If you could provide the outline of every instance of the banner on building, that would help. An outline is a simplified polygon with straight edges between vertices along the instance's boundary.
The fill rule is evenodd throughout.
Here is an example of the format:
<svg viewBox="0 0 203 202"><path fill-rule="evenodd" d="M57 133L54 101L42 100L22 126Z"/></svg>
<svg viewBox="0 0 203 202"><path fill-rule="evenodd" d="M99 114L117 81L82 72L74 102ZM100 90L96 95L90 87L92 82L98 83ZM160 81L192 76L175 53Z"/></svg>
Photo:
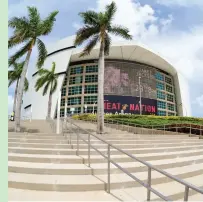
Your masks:
<svg viewBox="0 0 203 202"><path fill-rule="evenodd" d="M107 114L140 114L140 99L139 97L127 96L109 95L105 95L104 98L105 102L104 103L104 112ZM141 106L142 114L145 115L157 115L157 100L153 99L143 98L141 100Z"/></svg>

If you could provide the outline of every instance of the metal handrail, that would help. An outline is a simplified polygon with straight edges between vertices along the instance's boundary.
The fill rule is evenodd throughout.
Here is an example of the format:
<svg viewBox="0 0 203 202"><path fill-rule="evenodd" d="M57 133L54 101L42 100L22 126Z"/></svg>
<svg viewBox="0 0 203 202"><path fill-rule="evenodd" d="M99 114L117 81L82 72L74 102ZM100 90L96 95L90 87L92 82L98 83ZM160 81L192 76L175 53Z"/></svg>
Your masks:
<svg viewBox="0 0 203 202"><path fill-rule="evenodd" d="M85 142L88 146L88 164L90 167L90 148L94 149L96 151L102 156L106 159L108 160L108 182L107 191L109 194L110 190L110 162L130 177L139 183L146 188L147 188L147 200L150 201L151 196L151 192L158 196L162 199L166 201L171 201L171 199L170 199L151 187L151 174L152 170L154 170L173 180L174 180L185 186L184 199L184 201L188 201L189 191L189 189L195 190L197 192L203 194L203 190L194 185L189 183L184 180L180 179L169 173L161 169L157 168L151 164L138 158L131 154L119 148L96 135L91 133L75 124L69 117L64 123L68 123L66 121L87 134L88 134L88 141L81 137L79 133L77 133L77 150L76 152L78 156L79 154L79 138ZM115 149L123 154L124 154L138 162L148 167L148 176L147 183L144 183L144 182L133 175L126 169L122 167L115 162L110 158L111 153L110 149L112 148ZM91 136L94 137L99 140L108 145L108 155L106 156L91 144L91 139L90 141ZM70 134L70 145L71 143L71 132ZM67 130L67 124L65 124L66 128Z"/></svg>

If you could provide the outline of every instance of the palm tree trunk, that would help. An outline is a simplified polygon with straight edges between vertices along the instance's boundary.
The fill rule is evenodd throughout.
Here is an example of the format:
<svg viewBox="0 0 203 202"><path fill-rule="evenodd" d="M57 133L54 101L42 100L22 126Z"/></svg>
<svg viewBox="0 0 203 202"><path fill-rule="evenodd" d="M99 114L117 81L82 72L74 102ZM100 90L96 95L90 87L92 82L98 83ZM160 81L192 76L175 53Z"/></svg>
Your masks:
<svg viewBox="0 0 203 202"><path fill-rule="evenodd" d="M23 68L20 79L19 84L17 95L17 101L16 108L15 113L16 111L15 118L15 132L20 132L20 127L21 111L22 102L24 87L25 79L27 71L30 58L32 50L32 45L28 52L26 58Z"/></svg>
<svg viewBox="0 0 203 202"><path fill-rule="evenodd" d="M50 119L51 119L51 114L52 100L52 92L51 94L52 84L51 87L49 95L48 105L48 109L47 118Z"/></svg>
<svg viewBox="0 0 203 202"><path fill-rule="evenodd" d="M13 106L14 118L15 116L15 111L16 105L17 93L19 81L19 80L18 78L15 89L14 100Z"/></svg>
<svg viewBox="0 0 203 202"><path fill-rule="evenodd" d="M98 91L97 108L97 132L98 134L102 134L104 131L104 43L105 42L101 41L99 57L98 70Z"/></svg>

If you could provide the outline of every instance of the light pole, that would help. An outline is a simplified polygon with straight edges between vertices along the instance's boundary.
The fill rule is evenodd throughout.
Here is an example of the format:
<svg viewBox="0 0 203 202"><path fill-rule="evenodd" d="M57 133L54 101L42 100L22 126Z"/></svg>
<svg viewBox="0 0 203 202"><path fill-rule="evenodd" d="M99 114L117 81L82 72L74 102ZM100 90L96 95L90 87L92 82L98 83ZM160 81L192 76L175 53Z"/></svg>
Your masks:
<svg viewBox="0 0 203 202"><path fill-rule="evenodd" d="M94 109L95 105L97 102L96 100L93 105L93 109L92 113L94 114ZM104 100L104 102L107 101L109 100Z"/></svg>
<svg viewBox="0 0 203 202"><path fill-rule="evenodd" d="M140 99L139 104L140 102L140 115L142 115L142 108L141 105L142 107L141 98L141 81L140 83L141 77L139 75L139 89Z"/></svg>
<svg viewBox="0 0 203 202"><path fill-rule="evenodd" d="M60 110L61 96L61 90L59 91L58 100L57 113L57 126L56 130L57 134L60 134Z"/></svg>

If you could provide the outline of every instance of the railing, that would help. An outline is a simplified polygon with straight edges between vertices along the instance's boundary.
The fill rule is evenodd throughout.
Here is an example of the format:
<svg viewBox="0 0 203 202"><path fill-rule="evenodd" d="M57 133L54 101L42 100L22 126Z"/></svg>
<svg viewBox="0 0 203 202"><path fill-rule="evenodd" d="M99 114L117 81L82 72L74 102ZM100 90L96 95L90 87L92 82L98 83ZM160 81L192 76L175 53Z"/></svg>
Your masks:
<svg viewBox="0 0 203 202"><path fill-rule="evenodd" d="M91 151L90 153L91 148L93 149L106 159L107 159L108 167L107 172L108 170L107 181L107 192L110 193L111 185L111 179L110 164L112 164L122 171L137 182L143 186L147 189L147 200L150 201L151 197L151 192L153 193L162 199L166 201L173 201L161 193L153 188L152 188L151 184L152 178L152 170L156 171L173 180L185 186L184 197L184 201L188 201L189 194L189 190L191 189L199 193L203 194L203 190L191 184L172 175L156 167L149 163L144 161L125 151L108 142L104 140L100 137L91 133L75 124L72 119L68 118L63 121L62 121L65 125L65 130L69 129L67 125L67 122L81 131L88 135L88 139L86 141L79 133L79 132L76 133L77 143L77 147L76 154L79 155L80 139L88 145L88 165L90 168ZM115 149L123 154L124 154L136 161L148 167L148 172L147 183L144 182L136 177L132 174L126 169L119 165L114 161L111 158L111 148ZM108 151L107 150L107 155L104 154L91 144L91 137L93 137L101 141L107 145ZM70 132L69 134L69 142L72 148L72 136ZM63 129L63 136L66 133Z"/></svg>
<svg viewBox="0 0 203 202"><path fill-rule="evenodd" d="M135 130L134 129L135 134L139 129L139 133L141 134L145 134L144 132L146 132L146 134L153 134L156 133L156 135L158 131L162 133L160 134L165 134L168 132L183 133L185 133L180 130L188 130L186 134L188 134L193 135L191 134L199 135L203 135L203 125L199 125L199 128L191 126L193 125L191 124L183 124L186 126L181 126L181 124L174 124L156 125L145 125L137 124L130 122L117 120L109 119L105 119L104 122L106 125L111 126L116 125L116 129L124 129L125 126L128 132L130 132L133 126ZM98 122L94 119L90 120L82 120L85 121L94 123ZM199 131L195 133L194 132L194 131ZM149 131L146 130L149 129Z"/></svg>

